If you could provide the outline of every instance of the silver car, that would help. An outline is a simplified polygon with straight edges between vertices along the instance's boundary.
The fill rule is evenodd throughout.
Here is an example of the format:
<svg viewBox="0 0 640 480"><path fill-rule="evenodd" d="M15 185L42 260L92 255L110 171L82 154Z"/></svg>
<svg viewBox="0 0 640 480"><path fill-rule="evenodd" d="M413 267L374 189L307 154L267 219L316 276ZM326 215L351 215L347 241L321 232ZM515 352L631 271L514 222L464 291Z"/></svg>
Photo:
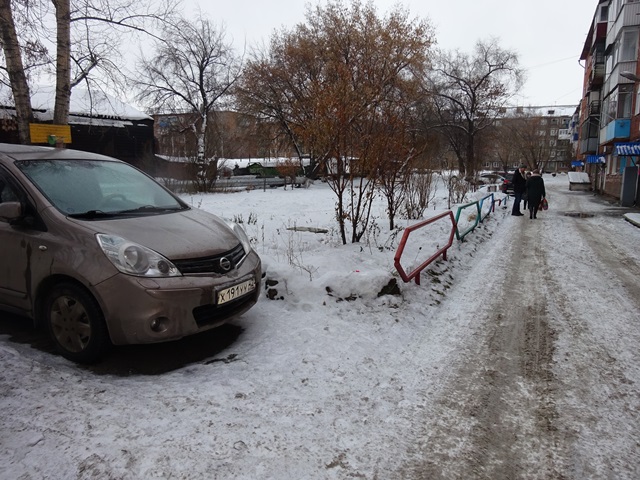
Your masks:
<svg viewBox="0 0 640 480"><path fill-rule="evenodd" d="M261 262L241 227L224 221L216 216L189 206L146 174L126 163L110 157L67 149L0 144L0 308L22 314L47 327L62 356L77 362L88 363L98 361L112 345L137 344L169 341L216 327L245 312L258 301Z"/></svg>

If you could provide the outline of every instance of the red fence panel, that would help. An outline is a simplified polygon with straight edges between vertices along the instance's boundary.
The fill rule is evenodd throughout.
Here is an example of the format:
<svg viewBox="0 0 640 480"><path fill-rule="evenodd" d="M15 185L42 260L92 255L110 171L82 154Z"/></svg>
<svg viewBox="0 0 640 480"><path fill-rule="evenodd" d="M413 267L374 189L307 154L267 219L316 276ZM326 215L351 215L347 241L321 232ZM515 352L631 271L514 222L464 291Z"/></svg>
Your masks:
<svg viewBox="0 0 640 480"><path fill-rule="evenodd" d="M420 272L441 255L445 261L447 251L451 246L456 233L457 227L453 212L450 210L441 214L423 221L417 224L405 228L396 253L394 259L394 264L396 269L405 283L413 279L417 285L420 285ZM405 271L400 262L406 244L412 232L434 222L447 217L450 219L452 226L447 244L438 250L425 261L408 273Z"/></svg>

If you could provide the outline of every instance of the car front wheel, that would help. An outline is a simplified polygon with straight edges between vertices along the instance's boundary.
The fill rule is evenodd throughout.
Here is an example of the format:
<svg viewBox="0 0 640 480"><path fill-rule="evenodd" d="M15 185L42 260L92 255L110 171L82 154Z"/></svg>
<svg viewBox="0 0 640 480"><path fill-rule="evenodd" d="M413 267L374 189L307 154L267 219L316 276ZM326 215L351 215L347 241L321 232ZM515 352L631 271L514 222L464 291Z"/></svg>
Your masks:
<svg viewBox="0 0 640 480"><path fill-rule="evenodd" d="M91 295L81 288L71 283L63 283L53 287L45 299L43 314L52 339L61 355L70 360L80 363L93 363L99 360L106 352L110 346L110 342L108 332L101 309Z"/></svg>

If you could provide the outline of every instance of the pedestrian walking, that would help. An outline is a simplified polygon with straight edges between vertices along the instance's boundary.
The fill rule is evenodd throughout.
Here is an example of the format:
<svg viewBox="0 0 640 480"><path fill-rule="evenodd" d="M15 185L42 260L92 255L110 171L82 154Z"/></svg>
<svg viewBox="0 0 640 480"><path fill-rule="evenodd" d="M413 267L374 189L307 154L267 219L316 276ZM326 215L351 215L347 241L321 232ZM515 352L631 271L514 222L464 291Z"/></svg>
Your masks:
<svg viewBox="0 0 640 480"><path fill-rule="evenodd" d="M531 177L526 180L526 193L528 200L528 205L531 220L537 218L537 213L542 199L546 197L546 194L544 182L539 170L535 169L532 173Z"/></svg>
<svg viewBox="0 0 640 480"><path fill-rule="evenodd" d="M524 193L522 198L523 202L523 206L524 210L527 210L528 204L528 196L525 187L525 193ZM531 177L532 173L531 171L527 171L525 176L525 180L527 180Z"/></svg>
<svg viewBox="0 0 640 480"><path fill-rule="evenodd" d="M513 185L514 195L514 202L512 210L512 215L519 216L525 215L520 210L522 198L526 190L526 180L524 174L526 167L523 163L519 168L515 170L512 181Z"/></svg>

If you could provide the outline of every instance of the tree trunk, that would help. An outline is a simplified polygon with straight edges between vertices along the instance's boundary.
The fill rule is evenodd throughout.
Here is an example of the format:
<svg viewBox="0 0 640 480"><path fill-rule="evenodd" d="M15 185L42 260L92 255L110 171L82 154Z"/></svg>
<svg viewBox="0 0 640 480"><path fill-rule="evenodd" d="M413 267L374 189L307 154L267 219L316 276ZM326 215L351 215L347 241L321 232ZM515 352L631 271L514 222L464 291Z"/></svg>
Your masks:
<svg viewBox="0 0 640 480"><path fill-rule="evenodd" d="M56 87L55 102L53 120L54 124L64 125L68 124L71 91L70 82L71 71L70 66L70 0L53 0L56 11L57 39L56 76Z"/></svg>
<svg viewBox="0 0 640 480"><path fill-rule="evenodd" d="M208 111L200 112L200 117L201 121L198 128L197 133L197 159L200 164L205 164L205 145L207 126L207 117Z"/></svg>
<svg viewBox="0 0 640 480"><path fill-rule="evenodd" d="M343 245L347 245L345 224L344 205L342 195L338 195L338 200L336 204L336 214L338 221L339 225L339 229L340 235Z"/></svg>
<svg viewBox="0 0 640 480"><path fill-rule="evenodd" d="M464 177L466 174L466 163L464 159L465 158L459 157L458 160L458 167L459 173L458 173L460 177Z"/></svg>
<svg viewBox="0 0 640 480"><path fill-rule="evenodd" d="M466 171L465 173L473 175L477 172L477 166L475 160L475 131L472 124L470 123L467 128L468 134L467 144L466 167Z"/></svg>
<svg viewBox="0 0 640 480"><path fill-rule="evenodd" d="M14 99L19 140L23 144L31 144L30 137L29 123L33 121L33 114L30 102L30 96L29 89L24 70L21 55L21 51L12 14L10 0L0 0L0 29L6 62L6 66Z"/></svg>

